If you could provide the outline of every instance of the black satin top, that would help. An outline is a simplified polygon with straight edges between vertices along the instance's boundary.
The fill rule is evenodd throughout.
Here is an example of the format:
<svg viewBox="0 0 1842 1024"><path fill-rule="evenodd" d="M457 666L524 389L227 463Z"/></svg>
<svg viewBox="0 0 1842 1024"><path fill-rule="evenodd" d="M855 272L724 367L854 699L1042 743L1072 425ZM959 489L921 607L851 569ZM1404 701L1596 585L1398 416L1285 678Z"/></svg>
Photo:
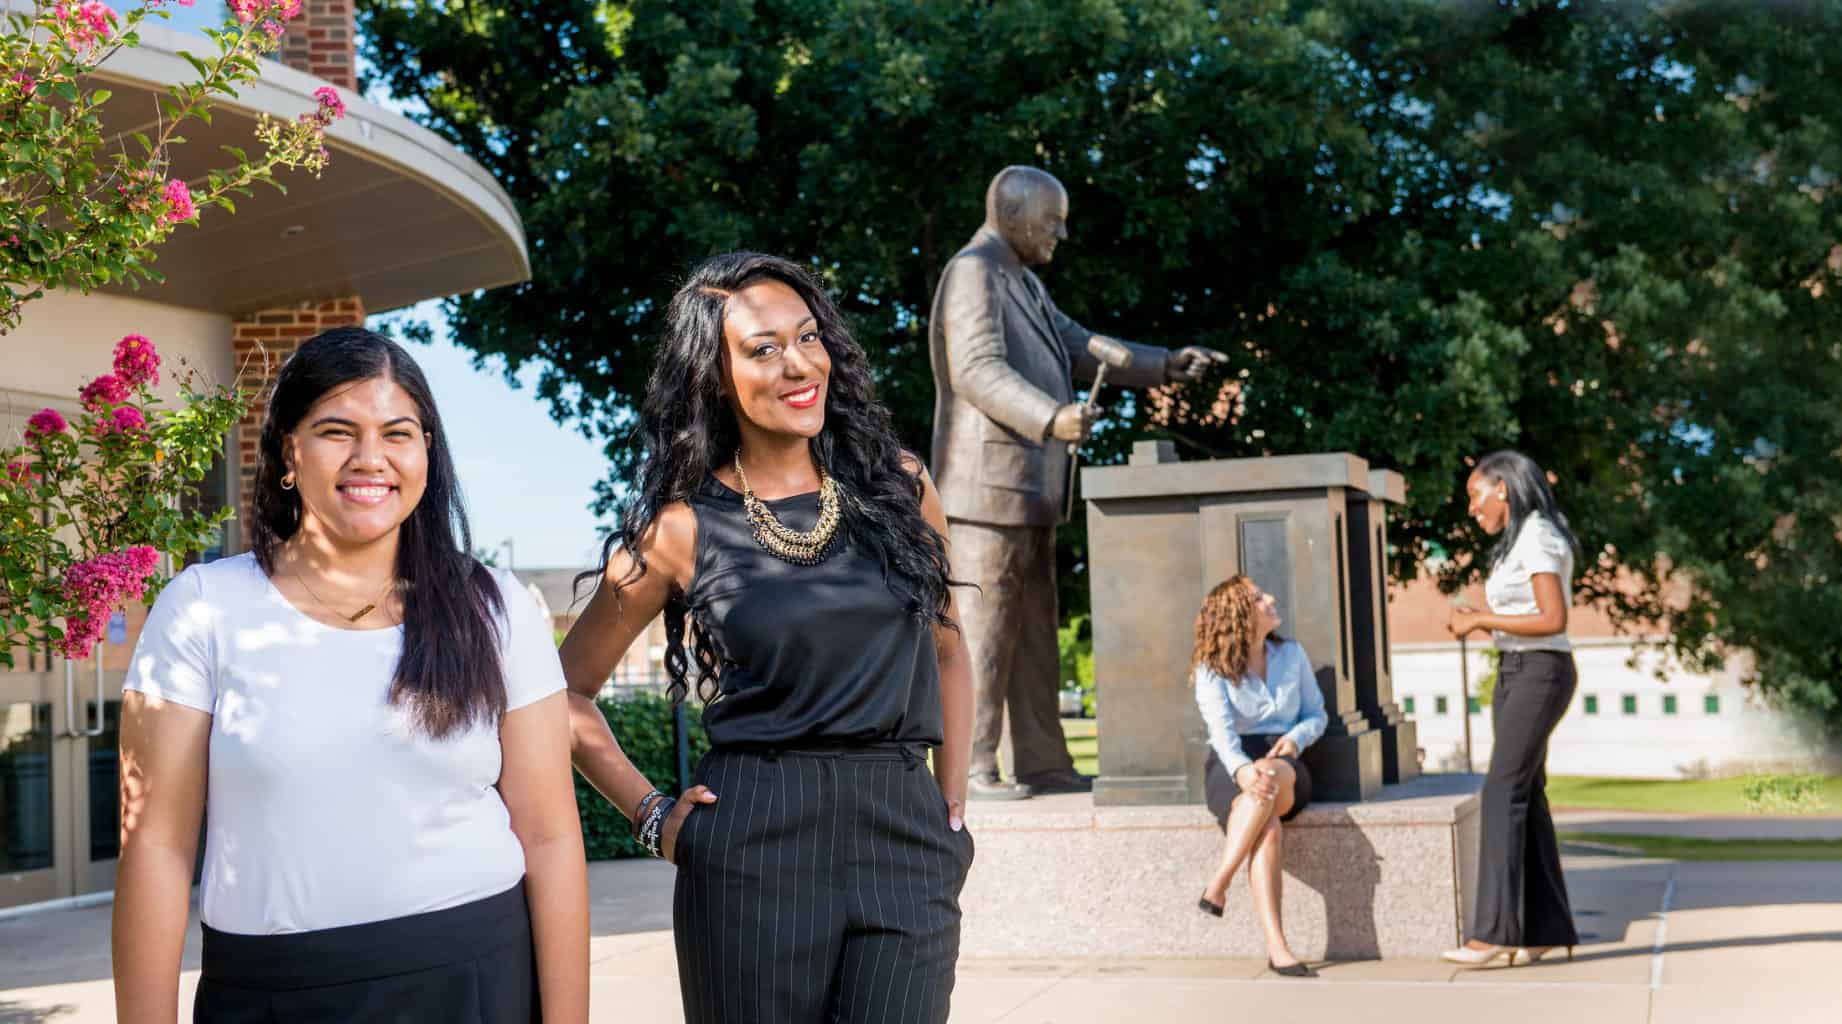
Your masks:
<svg viewBox="0 0 1842 1024"><path fill-rule="evenodd" d="M853 543L842 527L826 560L814 566L793 565L776 558L758 543L745 516L742 496L711 476L689 501L697 520L696 554L687 603L698 623L715 639L721 658L718 695L702 716L713 747L847 746L894 742L939 746L944 732L933 626L915 616L885 582L880 561ZM816 492L764 503L787 528L803 532L814 528L819 512Z"/></svg>

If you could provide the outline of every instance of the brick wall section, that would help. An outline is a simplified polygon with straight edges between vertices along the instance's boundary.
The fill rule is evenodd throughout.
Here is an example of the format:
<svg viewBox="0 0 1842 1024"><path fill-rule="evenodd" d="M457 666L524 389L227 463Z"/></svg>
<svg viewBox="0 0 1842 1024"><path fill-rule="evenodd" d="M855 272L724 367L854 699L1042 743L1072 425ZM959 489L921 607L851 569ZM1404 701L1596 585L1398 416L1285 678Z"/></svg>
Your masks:
<svg viewBox="0 0 1842 1024"><path fill-rule="evenodd" d="M250 502L258 460L258 443L269 394L280 366L303 341L331 327L363 324L365 315L362 302L354 297L295 307L263 310L238 319L234 324L233 351L247 391L254 397L249 411L237 428L238 462L237 486L239 522L248 522L251 511ZM235 546L239 550L247 550L247 533L238 529Z"/></svg>
<svg viewBox="0 0 1842 1024"><path fill-rule="evenodd" d="M354 47L354 22L352 0L306 0L303 13L290 23L277 57L282 63L350 90L356 90Z"/></svg>

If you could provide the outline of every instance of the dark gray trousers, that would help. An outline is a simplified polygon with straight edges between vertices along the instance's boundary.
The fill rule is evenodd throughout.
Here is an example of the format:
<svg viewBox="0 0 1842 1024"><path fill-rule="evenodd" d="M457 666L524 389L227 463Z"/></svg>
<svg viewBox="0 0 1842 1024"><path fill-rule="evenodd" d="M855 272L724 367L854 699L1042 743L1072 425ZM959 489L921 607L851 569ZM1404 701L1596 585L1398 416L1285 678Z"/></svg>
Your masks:
<svg viewBox="0 0 1842 1024"><path fill-rule="evenodd" d="M1503 653L1492 704L1493 748L1482 795L1479 878L1470 938L1505 946L1561 946L1577 944L1554 825L1545 794L1545 761L1549 737L1565 712L1577 685L1577 671L1571 653L1546 651Z"/></svg>
<svg viewBox="0 0 1842 1024"><path fill-rule="evenodd" d="M958 955L960 924L958 897L974 854L970 833L951 831L941 791L916 749L855 748L841 751L713 751L700 762L695 781L712 787L720 801L693 810L677 839L674 929L685 1020L690 1024L849 1022L909 1022L940 1024L947 1020Z"/></svg>
<svg viewBox="0 0 1842 1024"><path fill-rule="evenodd" d="M1060 660L1057 639L1058 618L1053 527L1000 526L949 519L952 566L956 577L978 586L955 591L961 626L971 658L975 711L970 767L973 774L997 773L1002 745L1004 766L1016 777L1073 769L1061 727L1058 702Z"/></svg>

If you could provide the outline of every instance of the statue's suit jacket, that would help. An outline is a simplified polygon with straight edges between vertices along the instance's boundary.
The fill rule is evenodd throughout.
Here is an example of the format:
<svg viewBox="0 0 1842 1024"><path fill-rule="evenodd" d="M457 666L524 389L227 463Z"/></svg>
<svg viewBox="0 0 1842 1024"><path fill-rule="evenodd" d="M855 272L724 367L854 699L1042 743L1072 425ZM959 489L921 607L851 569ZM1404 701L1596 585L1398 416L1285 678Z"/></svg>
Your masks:
<svg viewBox="0 0 1842 1024"><path fill-rule="evenodd" d="M931 471L949 518L1002 526L1052 526L1062 520L1070 480L1068 444L1046 437L1056 410L1074 400L1074 379L1092 380L1100 363L1085 349L1092 333L1059 311L1040 282L996 232L985 227L947 264L934 298L930 326L930 352L936 395ZM1168 349L1124 343L1134 352L1130 368L1108 370L1107 383L1136 388L1164 383Z"/></svg>

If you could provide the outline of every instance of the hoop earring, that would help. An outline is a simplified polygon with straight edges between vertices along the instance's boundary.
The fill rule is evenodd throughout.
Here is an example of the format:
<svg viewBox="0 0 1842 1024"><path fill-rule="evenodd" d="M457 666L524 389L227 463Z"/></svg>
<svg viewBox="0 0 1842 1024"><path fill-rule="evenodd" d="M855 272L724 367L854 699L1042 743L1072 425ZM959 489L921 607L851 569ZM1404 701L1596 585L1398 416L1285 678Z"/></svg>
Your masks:
<svg viewBox="0 0 1842 1024"><path fill-rule="evenodd" d="M294 490L296 486L294 473L291 471L283 476L280 482L280 487L285 491L290 491Z"/></svg>

